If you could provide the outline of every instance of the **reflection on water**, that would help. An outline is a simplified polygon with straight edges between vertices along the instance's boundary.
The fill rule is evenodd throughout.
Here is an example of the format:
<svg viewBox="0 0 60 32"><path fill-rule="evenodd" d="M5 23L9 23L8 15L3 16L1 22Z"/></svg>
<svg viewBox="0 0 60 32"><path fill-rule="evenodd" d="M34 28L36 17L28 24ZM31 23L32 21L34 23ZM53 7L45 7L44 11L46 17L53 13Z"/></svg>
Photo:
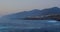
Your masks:
<svg viewBox="0 0 60 32"><path fill-rule="evenodd" d="M0 23L0 32L60 32L60 22L53 20L14 20L12 21L11 19L11 21L4 23Z"/></svg>
<svg viewBox="0 0 60 32"><path fill-rule="evenodd" d="M50 22L54 22L52 23L56 22L58 22L53 20L51 21L47 21Z"/></svg>

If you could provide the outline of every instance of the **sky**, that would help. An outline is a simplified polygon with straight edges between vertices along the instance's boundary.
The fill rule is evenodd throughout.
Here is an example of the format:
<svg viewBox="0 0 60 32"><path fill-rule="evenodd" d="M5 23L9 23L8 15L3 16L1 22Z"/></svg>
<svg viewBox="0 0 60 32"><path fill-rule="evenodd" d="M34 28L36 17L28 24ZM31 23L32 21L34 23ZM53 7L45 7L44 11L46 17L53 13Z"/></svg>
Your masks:
<svg viewBox="0 0 60 32"><path fill-rule="evenodd" d="M60 0L0 0L0 16L10 14L19 12L24 11L28 11L32 9L42 9L54 7L60 7Z"/></svg>

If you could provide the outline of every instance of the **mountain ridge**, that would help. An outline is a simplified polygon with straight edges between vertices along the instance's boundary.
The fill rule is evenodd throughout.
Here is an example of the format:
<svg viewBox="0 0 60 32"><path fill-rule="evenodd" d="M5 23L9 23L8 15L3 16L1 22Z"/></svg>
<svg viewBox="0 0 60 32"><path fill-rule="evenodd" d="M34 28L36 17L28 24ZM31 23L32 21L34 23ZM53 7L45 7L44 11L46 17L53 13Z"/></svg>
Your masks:
<svg viewBox="0 0 60 32"><path fill-rule="evenodd" d="M28 16L39 16L44 15L55 14L60 14L60 8L56 7L54 7L50 8L41 10L38 9L34 9L30 11L26 11L22 12L9 15L4 16L2 17L9 18L24 18Z"/></svg>

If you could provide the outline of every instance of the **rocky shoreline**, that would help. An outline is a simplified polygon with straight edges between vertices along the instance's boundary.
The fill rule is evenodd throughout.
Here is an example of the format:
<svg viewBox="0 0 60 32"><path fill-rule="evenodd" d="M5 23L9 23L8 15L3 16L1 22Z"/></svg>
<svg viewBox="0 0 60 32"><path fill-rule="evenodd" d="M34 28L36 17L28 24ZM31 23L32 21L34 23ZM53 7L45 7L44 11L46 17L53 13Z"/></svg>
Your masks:
<svg viewBox="0 0 60 32"><path fill-rule="evenodd" d="M30 16L22 19L27 20L47 20L51 19L52 20L56 20L60 21L60 15L56 14L52 15L48 15L40 16Z"/></svg>

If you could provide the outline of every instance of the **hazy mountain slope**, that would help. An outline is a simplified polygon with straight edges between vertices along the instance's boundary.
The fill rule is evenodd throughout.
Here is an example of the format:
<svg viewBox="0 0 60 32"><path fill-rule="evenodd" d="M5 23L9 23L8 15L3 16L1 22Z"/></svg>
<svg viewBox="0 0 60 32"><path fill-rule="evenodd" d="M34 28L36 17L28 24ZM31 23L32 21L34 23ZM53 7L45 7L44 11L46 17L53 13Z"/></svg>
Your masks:
<svg viewBox="0 0 60 32"><path fill-rule="evenodd" d="M29 16L34 16L43 15L54 14L60 14L60 8L56 7L52 7L54 8L50 8L41 10L35 9L30 11L26 11L22 12L9 15L3 16L6 18L23 18Z"/></svg>
<svg viewBox="0 0 60 32"><path fill-rule="evenodd" d="M40 13L41 11L37 9L35 9L31 11L26 11L22 12L9 15L4 16L2 17L11 18L23 18L27 16L35 16L33 15L37 16L35 15L40 15Z"/></svg>
<svg viewBox="0 0 60 32"><path fill-rule="evenodd" d="M45 9L41 10L43 11L42 14L43 15L54 14L60 14L60 8L56 7L52 7L54 8Z"/></svg>

